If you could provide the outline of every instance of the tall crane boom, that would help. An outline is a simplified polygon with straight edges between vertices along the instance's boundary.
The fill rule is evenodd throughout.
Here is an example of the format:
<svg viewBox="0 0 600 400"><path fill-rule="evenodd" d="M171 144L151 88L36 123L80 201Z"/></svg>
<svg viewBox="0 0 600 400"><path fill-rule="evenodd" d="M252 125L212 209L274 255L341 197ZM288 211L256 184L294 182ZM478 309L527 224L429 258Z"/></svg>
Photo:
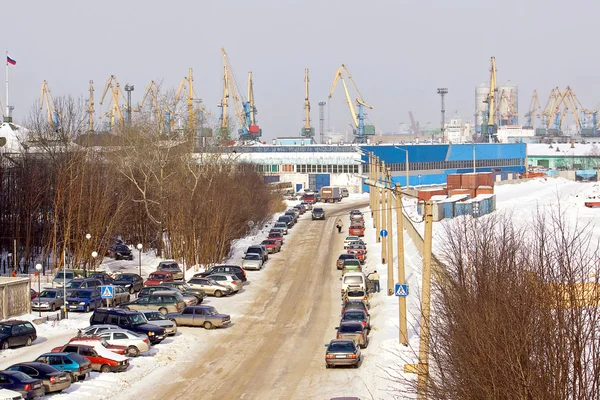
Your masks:
<svg viewBox="0 0 600 400"><path fill-rule="evenodd" d="M228 107L229 95L229 89L228 79L227 68L225 65L224 69L223 82L223 97L220 104L217 106L221 108L220 127L220 131L219 135L221 143L225 143L230 140L229 125Z"/></svg>
<svg viewBox="0 0 600 400"><path fill-rule="evenodd" d="M210 114L201 105L202 100L195 93L193 86L193 72L192 68L189 68L188 76L183 78L175 95L175 104L177 104L181 97L182 93L185 93L186 97L187 111L187 127L191 140L193 140L198 132L198 127L196 111L200 112L202 116L205 114ZM195 102L198 107L193 107Z"/></svg>
<svg viewBox="0 0 600 400"><path fill-rule="evenodd" d="M310 114L309 88L309 69L305 67L305 99L304 103L305 119L305 124L301 131L301 136L311 138L313 138L315 130L311 127Z"/></svg>
<svg viewBox="0 0 600 400"><path fill-rule="evenodd" d="M51 93L50 89L46 80L44 80L42 84L40 98L40 110L42 110L45 103L47 114L48 122L53 131L58 131L60 122L59 119L59 115L55 107L54 101Z"/></svg>
<svg viewBox="0 0 600 400"><path fill-rule="evenodd" d="M539 98L537 90L534 90L529 109L528 113L526 115L526 120L527 122L525 128L529 128L533 129L535 124L535 119L537 110L541 107L540 106Z"/></svg>
<svg viewBox="0 0 600 400"><path fill-rule="evenodd" d="M111 75L106 82L102 97L101 96L100 105L102 105L107 94L110 89L111 95L111 100L110 102L111 106L107 112L102 116L110 116L109 125L109 130L112 130L114 128L117 118L122 122L124 121L122 112L119 106L119 99L122 98L126 103L126 100L121 90L120 89L120 85L117 81L115 76Z"/></svg>
<svg viewBox="0 0 600 400"><path fill-rule="evenodd" d="M88 109L89 119L88 124L88 128L89 132L94 132L94 115L95 111L94 106L95 105L94 100L94 91L93 80L89 80L89 92Z"/></svg>
<svg viewBox="0 0 600 400"><path fill-rule="evenodd" d="M484 123L482 128L483 138L485 142L498 142L497 133L497 126L495 122L496 118L495 116L496 110L496 93L498 89L496 83L496 68L495 57L491 57L490 79L489 92L486 100L484 101L488 104L487 121L484 120Z"/></svg>

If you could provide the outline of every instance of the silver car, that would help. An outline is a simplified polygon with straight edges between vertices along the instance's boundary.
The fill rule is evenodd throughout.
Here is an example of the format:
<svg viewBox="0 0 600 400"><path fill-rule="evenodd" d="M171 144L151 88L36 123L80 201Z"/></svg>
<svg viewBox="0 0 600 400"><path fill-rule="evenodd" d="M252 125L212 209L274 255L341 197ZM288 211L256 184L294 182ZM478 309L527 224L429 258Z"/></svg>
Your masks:
<svg viewBox="0 0 600 400"><path fill-rule="evenodd" d="M172 336L177 333L177 324L170 320L165 317L161 312L152 310L138 310L143 316L149 324L155 325L161 327L165 329L165 334Z"/></svg>
<svg viewBox="0 0 600 400"><path fill-rule="evenodd" d="M263 263L262 258L259 254L253 253L247 253L244 257L242 261L242 268L246 270L261 270L263 266Z"/></svg>
<svg viewBox="0 0 600 400"><path fill-rule="evenodd" d="M234 293L238 292L242 287L243 282L234 275L227 274L221 273L213 274L206 277L207 279L211 279L224 286L229 287L233 290Z"/></svg>
<svg viewBox="0 0 600 400"><path fill-rule="evenodd" d="M64 305L64 295L62 289L44 289L35 299L31 301L31 310L51 311L55 311Z"/></svg>
<svg viewBox="0 0 600 400"><path fill-rule="evenodd" d="M129 356L136 357L140 354L150 350L150 343L148 337L144 334L137 333L124 329L112 329L108 330L104 330L97 335L106 340L111 345L126 346L127 348L126 352Z"/></svg>
<svg viewBox="0 0 600 400"><path fill-rule="evenodd" d="M52 282L52 287L54 288L58 288L62 287L66 284L68 284L71 280L75 279L75 271L70 269L65 269L67 270L62 270L57 272Z"/></svg>
<svg viewBox="0 0 600 400"><path fill-rule="evenodd" d="M108 330L117 330L122 329L122 328L116 325L104 324L100 324L102 325L93 325L86 328L82 329L79 330L79 334L83 335L84 336L94 336L98 335L102 332Z"/></svg>
<svg viewBox="0 0 600 400"><path fill-rule="evenodd" d="M182 280L183 278L183 271L175 260L167 260L165 261L161 261L158 266L157 270L169 272L173 274L174 280Z"/></svg>

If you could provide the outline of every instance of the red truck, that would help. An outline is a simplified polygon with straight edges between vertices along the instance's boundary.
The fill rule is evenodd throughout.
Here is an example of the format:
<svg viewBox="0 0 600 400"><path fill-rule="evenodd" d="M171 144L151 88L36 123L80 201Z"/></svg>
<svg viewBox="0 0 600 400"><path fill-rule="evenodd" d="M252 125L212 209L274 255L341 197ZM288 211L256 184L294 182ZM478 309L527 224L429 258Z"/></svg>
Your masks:
<svg viewBox="0 0 600 400"><path fill-rule="evenodd" d="M314 192L305 192L305 193L303 196L303 197L302 201L310 204L314 204L316 201L316 197Z"/></svg>

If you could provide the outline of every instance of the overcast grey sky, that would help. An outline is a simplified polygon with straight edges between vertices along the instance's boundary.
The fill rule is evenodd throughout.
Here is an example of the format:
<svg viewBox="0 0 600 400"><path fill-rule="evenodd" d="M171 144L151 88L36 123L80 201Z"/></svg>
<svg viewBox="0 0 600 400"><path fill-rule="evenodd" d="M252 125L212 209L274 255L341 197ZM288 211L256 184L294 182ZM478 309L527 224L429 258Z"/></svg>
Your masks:
<svg viewBox="0 0 600 400"><path fill-rule="evenodd" d="M592 0L508 0L491 2L486 0L369 0L301 0L209 1L106 0L100 1L62 0L51 2L41 0L4 2L1 43L18 65L10 67L10 94L16 122L22 121L38 98L42 81L47 80L54 96L66 95L87 96L88 80L95 81L97 117L105 111L99 103L105 81L113 73L122 85L134 84L133 102L141 100L144 87L152 80L163 81L163 87L176 88L191 66L194 71L194 89L214 115L218 115L222 86L222 62L220 47L224 45L241 85L245 83L247 71L253 71L259 121L265 141L280 136L296 136L303 125L304 69L309 67L313 125L318 129L318 101L327 99L336 69L343 63L347 65L366 102L374 106L368 117L383 131L398 131L400 122L409 123L408 111L412 110L421 125L431 120L431 127L439 127L441 102L435 88L447 86L447 117L457 112L464 118L473 118L475 85L489 80L490 56L496 56L499 83L509 80L519 85L520 116L525 114L534 88L539 91L543 105L552 88L570 85L586 108L594 108L600 100L599 81L596 76L600 56L596 48L597 34L596 17L600 12L600 2ZM348 128L351 121L342 90L338 87L329 107L329 125L339 130Z"/></svg>

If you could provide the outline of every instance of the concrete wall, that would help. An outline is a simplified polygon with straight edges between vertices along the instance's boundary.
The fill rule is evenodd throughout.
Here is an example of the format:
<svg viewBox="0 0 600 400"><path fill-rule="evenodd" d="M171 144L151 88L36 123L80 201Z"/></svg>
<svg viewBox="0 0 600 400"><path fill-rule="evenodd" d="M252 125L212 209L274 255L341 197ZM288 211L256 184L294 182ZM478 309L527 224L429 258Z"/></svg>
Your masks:
<svg viewBox="0 0 600 400"><path fill-rule="evenodd" d="M14 278L0 277L0 312L3 320L11 317L25 314L31 312L30 280L27 278Z"/></svg>

